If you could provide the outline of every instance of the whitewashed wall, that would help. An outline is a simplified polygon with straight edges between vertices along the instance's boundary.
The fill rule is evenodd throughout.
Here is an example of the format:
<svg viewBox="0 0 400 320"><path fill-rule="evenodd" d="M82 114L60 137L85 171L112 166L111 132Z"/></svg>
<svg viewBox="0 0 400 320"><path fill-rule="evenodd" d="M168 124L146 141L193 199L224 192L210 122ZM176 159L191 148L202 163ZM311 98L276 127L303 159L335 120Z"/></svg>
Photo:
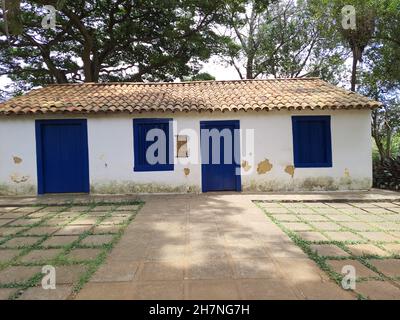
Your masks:
<svg viewBox="0 0 400 320"><path fill-rule="evenodd" d="M129 115L76 116L68 118L88 118L89 155L90 179L92 192L97 193L166 192L199 192L201 188L201 165L197 163L180 163L181 159L176 159L175 172L133 172L133 117L174 118L176 125L174 136L179 133L186 134L183 129L193 129L199 133L201 120L240 120L241 129L254 129L255 138L254 163L249 156L243 158L249 162L242 176L243 191L317 190L330 190L367 189L371 187L372 179L372 168L370 122L370 111L319 111L295 112L277 111L266 113L249 112L227 113L151 114ZM36 172L35 117L21 117L0 118L0 194L29 194L36 193L37 177ZM332 115L332 125L333 168L309 168L295 169L293 176L284 170L293 165L292 132L291 117L295 115ZM256 168L266 160L272 167L268 166L269 171L260 174ZM199 152L199 144L193 138L188 152ZM56 119L64 116L52 116L39 119Z"/></svg>

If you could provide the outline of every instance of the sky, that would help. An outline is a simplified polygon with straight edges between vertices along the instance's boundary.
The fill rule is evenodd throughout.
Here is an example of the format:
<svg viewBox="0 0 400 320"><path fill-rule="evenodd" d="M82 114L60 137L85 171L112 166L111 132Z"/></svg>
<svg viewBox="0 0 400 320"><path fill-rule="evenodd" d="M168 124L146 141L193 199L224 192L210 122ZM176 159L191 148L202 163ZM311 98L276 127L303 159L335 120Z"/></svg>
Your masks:
<svg viewBox="0 0 400 320"><path fill-rule="evenodd" d="M200 72L206 72L212 75L217 79L215 80L238 80L240 79L238 75L238 74L233 66L222 65L218 62L216 58L212 58L208 63L204 64L204 66ZM0 76L0 89L4 89L6 85L10 84L12 82L6 77L8 76Z"/></svg>
<svg viewBox="0 0 400 320"><path fill-rule="evenodd" d="M205 64L201 72L206 72L212 75L217 79L215 80L239 80L240 78L237 72L233 66L225 66L223 65L214 58L211 58L209 62Z"/></svg>

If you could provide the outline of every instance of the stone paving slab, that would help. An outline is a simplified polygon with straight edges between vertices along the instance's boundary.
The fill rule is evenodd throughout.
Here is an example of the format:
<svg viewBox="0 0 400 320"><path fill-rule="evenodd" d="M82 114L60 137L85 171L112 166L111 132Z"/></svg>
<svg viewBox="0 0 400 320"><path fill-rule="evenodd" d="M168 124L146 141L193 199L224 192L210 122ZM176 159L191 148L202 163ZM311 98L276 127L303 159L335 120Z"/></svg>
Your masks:
<svg viewBox="0 0 400 320"><path fill-rule="evenodd" d="M369 260L369 262L373 265L381 272L387 276L392 277L400 277L400 260L398 259L387 259L383 260Z"/></svg>
<svg viewBox="0 0 400 320"><path fill-rule="evenodd" d="M375 277L379 275L373 271L362 264L358 261L354 260L328 260L328 265L330 265L333 270L340 275L343 275L342 271L344 266L351 266L355 268L357 278L358 277Z"/></svg>
<svg viewBox="0 0 400 320"><path fill-rule="evenodd" d="M29 213L19 212L10 212L6 213L2 213L0 216L0 220L3 221L4 219L8 219L13 220L24 217L29 215Z"/></svg>
<svg viewBox="0 0 400 320"><path fill-rule="evenodd" d="M22 247L31 246L38 242L43 238L41 237L17 237L9 240L2 245L0 246L3 247L15 248Z"/></svg>
<svg viewBox="0 0 400 320"><path fill-rule="evenodd" d="M71 265L67 266L58 266L54 269L56 269L56 283L57 285L62 284L69 284L71 285L77 282L81 277L87 270L87 267L83 265Z"/></svg>
<svg viewBox="0 0 400 320"><path fill-rule="evenodd" d="M13 267L9 267L5 269L0 271L0 284L6 284L19 283L27 281L37 273L41 271L41 267L31 267L19 266L15 266Z"/></svg>
<svg viewBox="0 0 400 320"><path fill-rule="evenodd" d="M58 231L54 233L56 234L54 235L60 235L64 236L71 235L79 235L86 231L89 231L92 227L92 225L86 225L82 226L78 225L78 226L73 225L69 226L70 225L61 228L58 228Z"/></svg>
<svg viewBox="0 0 400 320"><path fill-rule="evenodd" d="M385 281L365 281L367 282L356 283L356 290L366 297L373 300L377 299L386 300L400 300L400 289L392 284Z"/></svg>
<svg viewBox="0 0 400 320"><path fill-rule="evenodd" d="M393 254L400 255L400 243L396 243L394 244L384 244L383 247L389 252Z"/></svg>
<svg viewBox="0 0 400 320"><path fill-rule="evenodd" d="M36 263L45 262L51 260L55 258L60 254L62 250L58 249L48 249L44 250L33 250L28 253L20 258L18 260L24 263Z"/></svg>
<svg viewBox="0 0 400 320"><path fill-rule="evenodd" d="M89 235L80 242L80 244L84 245L93 246L99 246L107 244L111 242L113 238L113 236L111 235Z"/></svg>
<svg viewBox="0 0 400 320"><path fill-rule="evenodd" d="M319 232L315 231L305 231L301 232L297 232L297 235L301 238L306 241L327 241L328 239L326 236ZM327 233L326 231L325 233Z"/></svg>
<svg viewBox="0 0 400 320"><path fill-rule="evenodd" d="M95 274L91 279L90 282L128 282L132 281L137 278L137 275L140 264L139 262L127 262L119 263L107 262L101 266Z"/></svg>
<svg viewBox="0 0 400 320"><path fill-rule="evenodd" d="M10 249L0 249L0 263L5 263L11 260L15 257L18 256L21 251L20 250Z"/></svg>
<svg viewBox="0 0 400 320"><path fill-rule="evenodd" d="M80 236L76 235L60 236L55 235L50 237L41 244L44 247L50 247L63 246L68 245L78 240Z"/></svg>
<svg viewBox="0 0 400 320"><path fill-rule="evenodd" d="M323 244L319 245L311 245L310 248L319 255L322 256L328 256L326 257L333 256L337 256L342 257L349 256L349 253L346 252L342 249L334 245L328 244L325 245Z"/></svg>
<svg viewBox="0 0 400 320"><path fill-rule="evenodd" d="M64 300L68 299L72 292L72 286L68 285L57 285L55 290L46 290L41 287L35 287L27 289L23 294L18 297L18 300Z"/></svg>
<svg viewBox="0 0 400 320"><path fill-rule="evenodd" d="M36 224L40 222L41 220L42 219L34 218L30 219L26 219L22 218L23 219L18 219L13 221L13 222L8 225L13 226L28 226ZM1 224L1 220L0 222Z"/></svg>
<svg viewBox="0 0 400 320"><path fill-rule="evenodd" d="M347 248L351 251L353 255L358 256L366 256L371 255L386 256L390 254L375 245L371 244L355 244L353 245L347 245Z"/></svg>
<svg viewBox="0 0 400 320"><path fill-rule="evenodd" d="M359 232L360 235L370 240L380 242L391 242L399 240L395 237L391 235L384 232Z"/></svg>
<svg viewBox="0 0 400 320"><path fill-rule="evenodd" d="M14 219L0 219L0 227L8 225L10 225L13 220L14 222Z"/></svg>
<svg viewBox="0 0 400 320"><path fill-rule="evenodd" d="M325 232L325 233L328 237L330 239L333 241L359 241L363 239L360 235L355 234L351 232L343 231L340 231L336 232Z"/></svg>
<svg viewBox="0 0 400 320"><path fill-rule="evenodd" d="M324 231L338 231L343 228L339 224L331 222L312 222L311 225L315 228Z"/></svg>
<svg viewBox="0 0 400 320"><path fill-rule="evenodd" d="M132 283L128 282L90 282L82 289L76 297L77 300L132 300L135 298L135 294Z"/></svg>
<svg viewBox="0 0 400 320"><path fill-rule="evenodd" d="M24 232L23 231L23 235L28 235L41 236L50 235L54 233L61 228L59 227L49 227L43 226L45 227L39 226L38 227L34 227Z"/></svg>
<svg viewBox="0 0 400 320"><path fill-rule="evenodd" d="M95 227L94 227L92 231L95 234L102 234L109 233L113 234L118 233L121 227L122 226L114 225L100 225Z"/></svg>
<svg viewBox="0 0 400 320"><path fill-rule="evenodd" d="M18 290L15 288L0 288L0 300L5 300L10 299L8 298Z"/></svg>
<svg viewBox="0 0 400 320"><path fill-rule="evenodd" d="M5 228L0 227L0 236L1 236L5 237L14 235L25 229L24 227L9 227Z"/></svg>
<svg viewBox="0 0 400 320"><path fill-rule="evenodd" d="M68 254L68 258L73 259L71 260L78 261L91 260L96 258L101 252L101 250L99 249L74 249Z"/></svg>

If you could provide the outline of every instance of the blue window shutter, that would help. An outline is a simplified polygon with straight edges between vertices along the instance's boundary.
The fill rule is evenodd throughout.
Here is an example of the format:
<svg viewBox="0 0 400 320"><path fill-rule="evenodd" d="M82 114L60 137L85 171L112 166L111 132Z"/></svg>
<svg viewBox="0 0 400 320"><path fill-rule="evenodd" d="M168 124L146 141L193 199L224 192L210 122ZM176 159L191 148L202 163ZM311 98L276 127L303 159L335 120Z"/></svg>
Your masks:
<svg viewBox="0 0 400 320"><path fill-rule="evenodd" d="M173 156L173 142L172 119L133 119L134 137L134 171L174 171ZM161 163L151 164L147 161L146 156L147 149L156 141L146 141L147 133L153 129L161 129L166 134L166 145L164 146L166 151L166 163Z"/></svg>
<svg viewBox="0 0 400 320"><path fill-rule="evenodd" d="M293 139L294 163L296 168L305 168L332 167L332 154L331 131L331 116L292 116Z"/></svg>

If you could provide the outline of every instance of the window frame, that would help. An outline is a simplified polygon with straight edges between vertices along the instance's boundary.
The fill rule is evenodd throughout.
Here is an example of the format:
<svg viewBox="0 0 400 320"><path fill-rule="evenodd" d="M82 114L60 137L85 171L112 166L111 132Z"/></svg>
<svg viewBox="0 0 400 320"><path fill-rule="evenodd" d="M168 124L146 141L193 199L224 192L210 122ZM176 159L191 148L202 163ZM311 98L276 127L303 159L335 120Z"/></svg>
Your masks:
<svg viewBox="0 0 400 320"><path fill-rule="evenodd" d="M134 172L147 172L170 171L174 171L174 146L173 141L174 137L173 132L172 118L133 118L134 152L134 164L133 168ZM167 133L167 164L158 164L152 165L139 163L140 161L139 154L144 151L140 149L141 143L139 139L139 126L146 124L168 124L169 129Z"/></svg>
<svg viewBox="0 0 400 320"><path fill-rule="evenodd" d="M331 115L325 116L292 116L292 128L293 146L293 150L294 164L295 168L333 168L332 138L331 119ZM299 153L302 146L297 140L299 129L298 124L303 121L313 121L324 122L325 138L325 146L327 154L326 153L328 161L324 162L306 163L299 161Z"/></svg>

